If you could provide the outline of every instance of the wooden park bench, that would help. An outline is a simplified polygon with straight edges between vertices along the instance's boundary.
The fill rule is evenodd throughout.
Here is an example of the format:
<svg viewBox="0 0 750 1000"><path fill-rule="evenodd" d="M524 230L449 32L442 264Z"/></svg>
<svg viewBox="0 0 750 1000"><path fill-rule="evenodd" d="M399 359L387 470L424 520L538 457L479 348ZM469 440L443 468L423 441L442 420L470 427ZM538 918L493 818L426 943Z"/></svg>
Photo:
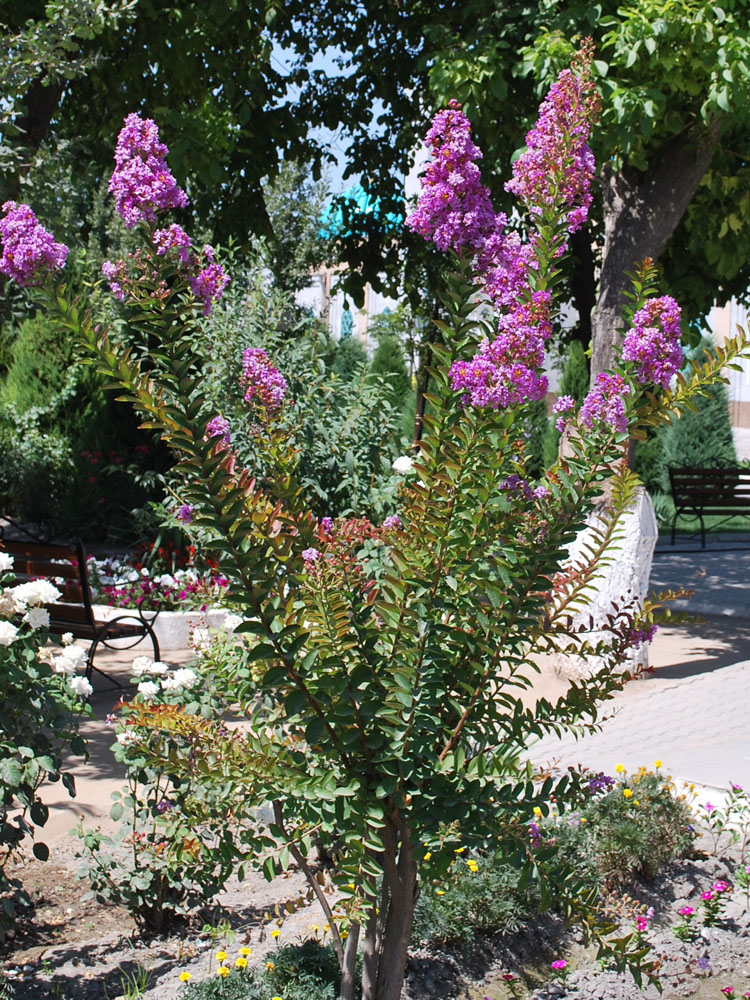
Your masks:
<svg viewBox="0 0 750 1000"><path fill-rule="evenodd" d="M87 676L90 681L93 670L104 676L108 676L93 663L99 645L107 646L111 640L134 639L138 642L148 635L152 643L154 659L160 659L159 645L151 623L143 617L140 611L124 610L122 614L105 621L98 621L94 613L87 569L87 557L83 546L80 542L73 546L32 541L16 541L0 539L0 551L5 551L14 558L13 570L19 584L41 578L50 579L62 594L59 602L45 606L50 616L49 630L54 636L70 633L77 639L91 640L88 656ZM106 678L117 687L124 687L114 677Z"/></svg>
<svg viewBox="0 0 750 1000"><path fill-rule="evenodd" d="M671 544L675 543L676 522L679 517L696 517L700 523L702 548L705 548L706 531L704 517L717 516L728 520L736 516L750 516L750 469L739 467L678 467L669 469L670 485L675 511L672 523Z"/></svg>

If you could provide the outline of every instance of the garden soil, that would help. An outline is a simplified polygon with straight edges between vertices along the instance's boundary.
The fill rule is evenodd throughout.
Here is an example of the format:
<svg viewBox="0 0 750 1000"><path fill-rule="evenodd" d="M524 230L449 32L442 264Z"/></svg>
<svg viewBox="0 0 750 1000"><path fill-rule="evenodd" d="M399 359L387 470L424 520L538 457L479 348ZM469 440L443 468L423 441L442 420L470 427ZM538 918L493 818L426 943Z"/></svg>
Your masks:
<svg viewBox="0 0 750 1000"><path fill-rule="evenodd" d="M179 934L151 940L140 939L126 911L85 898L87 886L77 878L76 838L69 833L74 826L113 828L108 816L111 792L120 789L124 776L108 749L114 738L106 719L121 695L96 675L93 718L82 727L91 747L88 762L73 761L78 796L71 801L60 786L49 786L44 797L52 812L44 837L52 855L46 864L27 857L16 870L32 898L15 931L0 952L0 963L15 987L17 1000L111 1000L124 994L127 980L143 968L148 974L147 1000L176 1000L180 971L190 971L195 982L215 972L214 951L223 943L231 954L246 943L253 951L252 961L264 961L277 945L269 933L280 913L293 909L281 923L281 942L294 943L312 935L312 925L324 923L316 904L307 901L304 882L296 872L269 885L260 875L230 885L219 901L232 918L231 942L205 929L218 919L216 911L207 911ZM501 975L509 969L519 974L535 1000L557 1000L563 989L549 978L549 962L565 953L572 968L566 994L586 1000L627 1000L658 996L651 986L642 994L629 978L598 968L593 951L548 916L513 937L481 940L464 953L413 950L404 996L412 1000L463 998L501 1000L511 997ZM722 987L733 983L740 997L750 986L750 913L739 893L730 901L724 926L705 930L697 943L680 944L668 929L678 909L714 880L728 875L727 861L709 857L672 864L653 885L632 887L630 895L657 911L651 936L665 973L664 997L720 1000ZM663 628L651 648L652 679L630 683L620 697L626 699L644 684L709 673L750 658L750 623L717 618L696 626ZM542 696L555 700L567 686L543 660L532 691L525 693L527 704ZM110 653L99 662L109 675L125 680L133 653ZM176 665L190 659L188 651L169 656Z"/></svg>

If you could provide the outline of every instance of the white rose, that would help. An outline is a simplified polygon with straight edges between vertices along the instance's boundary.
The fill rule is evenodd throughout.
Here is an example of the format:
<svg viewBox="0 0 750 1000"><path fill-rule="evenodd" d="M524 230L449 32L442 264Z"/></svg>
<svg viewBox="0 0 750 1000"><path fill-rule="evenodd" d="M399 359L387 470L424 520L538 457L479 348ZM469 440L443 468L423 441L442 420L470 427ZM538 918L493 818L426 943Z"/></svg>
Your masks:
<svg viewBox="0 0 750 1000"><path fill-rule="evenodd" d="M191 688L196 684L199 678L197 674L190 668L181 668L174 671L171 680L173 681L176 688Z"/></svg>
<svg viewBox="0 0 750 1000"><path fill-rule="evenodd" d="M170 668L168 664L160 661L153 661L145 672L151 675L162 675L168 672Z"/></svg>
<svg viewBox="0 0 750 1000"><path fill-rule="evenodd" d="M18 630L11 622L5 621L0 621L0 646L8 646L16 639Z"/></svg>
<svg viewBox="0 0 750 1000"><path fill-rule="evenodd" d="M138 677L151 672L151 668L153 661L148 657L141 655L134 659L131 670L132 675Z"/></svg>
<svg viewBox="0 0 750 1000"><path fill-rule="evenodd" d="M70 666L70 672L84 669L87 659L87 654L83 648L73 645L67 645L59 654L58 659L64 659Z"/></svg>
<svg viewBox="0 0 750 1000"><path fill-rule="evenodd" d="M12 589L13 596L18 603L32 606L53 603L60 599L62 595L60 591L47 580L40 579L18 585Z"/></svg>
<svg viewBox="0 0 750 1000"><path fill-rule="evenodd" d="M8 572L13 569L14 559L10 554L4 552L0 552L0 572Z"/></svg>
<svg viewBox="0 0 750 1000"><path fill-rule="evenodd" d="M138 686L138 693L142 695L146 699L152 699L160 692L160 686L158 683L151 681L142 681Z"/></svg>
<svg viewBox="0 0 750 1000"><path fill-rule="evenodd" d="M124 730L116 735L117 742L124 746L130 745L137 741L137 737L131 730Z"/></svg>
<svg viewBox="0 0 750 1000"><path fill-rule="evenodd" d="M392 464L393 471L399 474L405 474L412 471L414 463L410 456L399 456Z"/></svg>
<svg viewBox="0 0 750 1000"><path fill-rule="evenodd" d="M32 629L47 628L50 623L50 617L48 611L42 608L33 607L28 609L24 617L24 621L28 623Z"/></svg>
<svg viewBox="0 0 750 1000"><path fill-rule="evenodd" d="M0 617L10 617L23 609L19 607L12 593L9 589L5 589L0 594Z"/></svg>
<svg viewBox="0 0 750 1000"><path fill-rule="evenodd" d="M211 643L211 635L208 629L204 628L194 628L191 633L190 638L190 644L198 653L205 653L210 649Z"/></svg>
<svg viewBox="0 0 750 1000"><path fill-rule="evenodd" d="M69 682L71 687L75 694L84 698L88 698L93 692L93 688L89 681L85 677L79 676L73 676Z"/></svg>
<svg viewBox="0 0 750 1000"><path fill-rule="evenodd" d="M67 632L62 634L61 638L61 642L63 646L69 646L74 642L74 637L72 632Z"/></svg>

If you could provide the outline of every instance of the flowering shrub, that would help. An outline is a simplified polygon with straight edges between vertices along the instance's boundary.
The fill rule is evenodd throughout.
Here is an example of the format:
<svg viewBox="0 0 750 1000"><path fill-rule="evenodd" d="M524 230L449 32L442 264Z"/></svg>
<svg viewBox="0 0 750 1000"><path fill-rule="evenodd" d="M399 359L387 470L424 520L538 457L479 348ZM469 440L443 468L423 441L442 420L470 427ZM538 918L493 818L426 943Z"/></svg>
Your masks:
<svg viewBox="0 0 750 1000"><path fill-rule="evenodd" d="M65 752L81 755L86 753L84 740L78 735L78 721L92 688L87 679L77 673L85 667L86 657L82 649L69 643L55 653L47 646L49 614L44 605L58 599L61 593L47 580L39 580L13 585L13 558L0 549L0 710L3 720L0 742L0 894L5 898L4 917L0 924L0 938L12 913L12 899L20 884L7 878L4 870L26 838L34 839L36 829L45 826L49 811L41 800L40 789L44 782L61 780L71 795L75 793L72 775L62 766ZM46 860L49 852L43 841L35 840L33 850L37 859Z"/></svg>
<svg viewBox="0 0 750 1000"><path fill-rule="evenodd" d="M204 786L235 790L248 814L242 838L269 878L296 863L324 911L341 971L340 998L353 999L359 943L363 946L362 1000L397 1000L401 993L418 888L441 874L440 856L429 848L437 818L459 830L465 850L477 853L495 841L501 821L554 798L561 809L579 790L570 774L541 781L522 760L530 737L596 724L598 702L626 683L619 668L632 644L658 618L658 605L622 600L591 640L571 615L596 585L598 562L617 538L618 524L640 485L626 463L628 436L688 405L744 347L740 339L726 343L715 360L674 376L667 389L642 381L638 362L624 360L566 419L568 451L539 482L529 482L527 441L517 433L527 409L547 388L540 365L549 331L561 253L587 211L591 160L584 141L596 107L586 49L544 104L539 129L515 175L529 227L526 241L508 235L502 219L490 216L460 107L441 120L437 154L457 167L435 181L453 188L436 193L429 177L420 212L449 234L452 273L447 277L442 341L433 345L433 391L413 469L394 485L399 528L325 526L310 512L296 475L297 452L283 418L295 408L288 396L276 407L270 392L252 396L253 435L264 476L238 462L235 433L206 431L213 418L202 391L203 376L191 353L192 332L206 305L191 285L198 258L157 253L153 240L160 203L144 192L138 249L119 282L130 326L151 340L147 366L141 364L143 341L127 352L59 284L54 293L62 318L101 369L175 452L182 477L178 502L191 508L192 525L212 537L251 648L228 693L244 716L241 730L170 705L132 702L127 724L139 738L125 749L131 760L158 766L176 783L200 773ZM597 657L602 667L555 702L524 708L517 691L532 684L535 653L571 646ZM327 894L306 861L314 838L337 846ZM617 966L648 975L655 970L630 938L616 945ZM628 323L657 293L653 265L640 268ZM567 548L596 505L607 510L591 529L592 542L571 566ZM250 822L249 809L268 803L274 823ZM497 309L494 321L477 314L479 301ZM273 357L263 377L280 386ZM378 574L371 573L373 544L379 549ZM586 909L586 901L574 894L569 907ZM537 867L526 854L529 877Z"/></svg>

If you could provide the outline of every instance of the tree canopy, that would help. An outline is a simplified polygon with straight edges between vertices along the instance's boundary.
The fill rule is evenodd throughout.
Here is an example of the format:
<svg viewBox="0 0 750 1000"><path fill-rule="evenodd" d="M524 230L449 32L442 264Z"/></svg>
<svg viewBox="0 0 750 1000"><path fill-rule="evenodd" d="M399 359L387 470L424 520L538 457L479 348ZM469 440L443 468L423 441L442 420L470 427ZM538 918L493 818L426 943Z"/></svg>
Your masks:
<svg viewBox="0 0 750 1000"><path fill-rule="evenodd" d="M173 171L190 196L192 213L218 238L268 230L263 184L285 159L305 161L318 173L329 154L315 139L315 128L335 129L348 147L348 171L378 196L383 212L346 221L337 251L362 281L399 270L409 238L397 242L383 221L402 210L403 180L431 112L454 97L464 104L485 154L484 169L499 207L506 207L503 185L541 95L584 35L592 35L597 45L596 71L603 98L602 120L595 137L595 152L601 165L603 229L580 233L573 246L580 264L571 278L572 293L583 319L582 340L591 309L610 332L622 302L622 272L646 255L660 259L668 288L683 301L691 320L706 313L714 299L745 294L750 281L750 0L630 0L514 2L495 0L320 1L313 8L299 1L255 0L243 4L221 0L77 0L73 3L10 0L4 6L3 128L4 194L14 195L33 174L33 160L55 143L93 184L108 172L113 140L126 113L135 110L157 118L170 148Z"/></svg>

